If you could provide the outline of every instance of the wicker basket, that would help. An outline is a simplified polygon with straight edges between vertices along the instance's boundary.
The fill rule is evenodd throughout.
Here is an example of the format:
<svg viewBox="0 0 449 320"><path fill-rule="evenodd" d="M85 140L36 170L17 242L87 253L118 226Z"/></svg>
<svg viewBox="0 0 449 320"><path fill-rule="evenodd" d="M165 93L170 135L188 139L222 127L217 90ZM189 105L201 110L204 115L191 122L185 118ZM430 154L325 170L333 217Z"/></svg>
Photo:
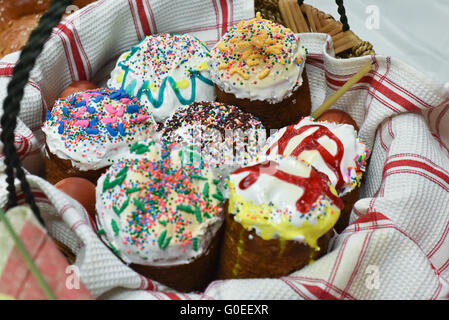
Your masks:
<svg viewBox="0 0 449 320"><path fill-rule="evenodd" d="M336 56L340 58L345 58L356 57L375 54L372 44L362 40L350 30L344 31L344 27L342 23L334 19L331 15L324 13L310 5L304 4L299 5L304 1L288 0L255 0L255 5L256 11L260 11L263 17L284 25L296 32L317 32L330 34L333 39Z"/></svg>
<svg viewBox="0 0 449 320"><path fill-rule="evenodd" d="M2 125L3 129L2 140L4 147L5 161L8 165L8 190L9 194L8 201L9 207L17 206L17 197L14 182L15 176L19 179L27 201L40 222L44 224L21 165L14 143L14 131L17 124L16 118L20 109L20 102L23 96L23 89L28 80L32 69L43 48L44 41L50 36L53 27L59 23L67 6L74 1L67 0L54 1L37 28L32 33L28 44L22 51L20 60L15 69L4 105L4 112L2 116ZM334 40L334 44L346 43L341 47L336 52L338 57L343 58L375 54L371 44L360 39L351 30L346 30L343 24L337 21L330 15L324 13L309 5L300 4L295 0L255 0L255 9L261 13L263 17L285 25L296 32L318 32L330 34ZM55 241L70 263L74 263L75 255L62 243ZM295 10L290 12L285 17L285 5L294 6ZM291 21L298 18L304 27L300 30L296 29L297 24ZM345 43L347 39L351 41Z"/></svg>

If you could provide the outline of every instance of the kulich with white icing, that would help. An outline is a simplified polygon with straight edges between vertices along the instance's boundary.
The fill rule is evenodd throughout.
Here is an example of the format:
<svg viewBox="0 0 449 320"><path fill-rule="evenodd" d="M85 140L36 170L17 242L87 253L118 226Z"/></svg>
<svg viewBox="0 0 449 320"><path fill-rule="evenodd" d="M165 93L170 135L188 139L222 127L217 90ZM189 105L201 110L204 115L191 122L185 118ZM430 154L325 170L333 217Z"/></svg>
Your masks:
<svg viewBox="0 0 449 320"><path fill-rule="evenodd" d="M83 171L96 170L107 167L124 154L132 143L148 138L155 132L155 123L151 114L141 105L137 99L130 96L122 90L106 89L99 89L74 93L63 99L57 101L51 112L47 111L46 120L43 125L42 129L46 137L46 144L50 152L61 159L70 160L73 166Z"/></svg>
<svg viewBox="0 0 449 320"><path fill-rule="evenodd" d="M353 126L345 124L340 124L328 122L315 122L312 117L305 117L299 121L296 125L287 126L279 130L268 139L265 149L266 153L270 156L293 156L312 165L317 170L326 174L341 196L349 192L360 185L361 179L366 166L366 161L371 153L359 138Z"/></svg>
<svg viewBox="0 0 449 320"><path fill-rule="evenodd" d="M205 253L223 222L223 195L217 186L218 182L213 171L193 151L168 144L160 145L150 140L134 144L131 148L130 158L116 163L98 180L96 192L97 200L96 204L99 233L109 245L125 262L153 266L167 266L188 263Z"/></svg>
<svg viewBox="0 0 449 320"><path fill-rule="evenodd" d="M172 35L167 33L158 35L148 36L121 56L108 82L108 86L125 90L131 95L136 96L152 113L157 122L162 122L167 118L181 105L188 105L196 101L213 101L216 97L215 89L211 80L207 60L210 54L208 48L199 40L187 34Z"/></svg>
<svg viewBox="0 0 449 320"><path fill-rule="evenodd" d="M275 161L270 160L236 170L229 178L230 195L228 213L234 215L234 220L239 223L248 231L254 230L258 236L265 240L278 239L282 240L295 241L309 245L313 249L318 250L317 240L331 230L339 218L343 203L338 197L335 190L329 183L327 177L306 164L291 157L285 157Z"/></svg>
<svg viewBox="0 0 449 320"><path fill-rule="evenodd" d="M223 38L211 51L211 56L210 60L212 81L223 91L234 94L237 98L244 99L267 101L271 103L278 103L291 95L303 83L302 74L305 63L307 50L300 43L300 38L289 29L279 24L261 18L260 13L254 19L247 21L242 21L237 25L230 28Z"/></svg>

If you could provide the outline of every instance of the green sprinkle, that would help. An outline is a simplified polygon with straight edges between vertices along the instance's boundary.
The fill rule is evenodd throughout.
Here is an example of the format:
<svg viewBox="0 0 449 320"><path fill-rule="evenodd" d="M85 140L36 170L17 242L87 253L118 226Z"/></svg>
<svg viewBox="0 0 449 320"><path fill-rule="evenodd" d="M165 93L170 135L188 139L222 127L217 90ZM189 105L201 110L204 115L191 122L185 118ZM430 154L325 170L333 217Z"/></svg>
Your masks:
<svg viewBox="0 0 449 320"><path fill-rule="evenodd" d="M193 180L194 179L201 180L205 181L209 179L206 178L201 176L196 175L192 175Z"/></svg>
<svg viewBox="0 0 449 320"><path fill-rule="evenodd" d="M99 229L98 231L97 229L97 234L100 235L104 235L105 234L105 230L103 229Z"/></svg>
<svg viewBox="0 0 449 320"><path fill-rule="evenodd" d="M203 190L203 196L207 198L209 197L209 183L205 183Z"/></svg>
<svg viewBox="0 0 449 320"><path fill-rule="evenodd" d="M167 230L164 230L160 235L158 238L158 244L160 248L160 249L165 250L169 244L172 238L173 237L168 237L166 240Z"/></svg>
<svg viewBox="0 0 449 320"><path fill-rule="evenodd" d="M150 146L154 144L154 142L152 141L147 145L136 143L130 148L130 152L134 153L139 154L139 155L149 151Z"/></svg>
<svg viewBox="0 0 449 320"><path fill-rule="evenodd" d="M164 242L167 232L167 230L164 230L159 236L157 241L160 248L162 249L162 246Z"/></svg>
<svg viewBox="0 0 449 320"><path fill-rule="evenodd" d="M141 190L141 189L140 187L134 187L136 188L127 189L125 192L128 196L129 194L137 192Z"/></svg>
<svg viewBox="0 0 449 320"><path fill-rule="evenodd" d="M163 193L158 191L153 191L153 194L159 197L163 197Z"/></svg>
<svg viewBox="0 0 449 320"><path fill-rule="evenodd" d="M199 223L202 223L202 217L200 209L198 206L195 206L195 214L196 218Z"/></svg>
<svg viewBox="0 0 449 320"><path fill-rule="evenodd" d="M193 239L192 237L192 242L194 251L197 251L198 249L198 238L194 237Z"/></svg>
<svg viewBox="0 0 449 320"><path fill-rule="evenodd" d="M213 194L212 197L220 201L221 202L225 200L222 194L220 193L216 193L218 194Z"/></svg>
<svg viewBox="0 0 449 320"><path fill-rule="evenodd" d="M186 205L177 205L177 210L179 210L184 211L188 213L193 214L195 213L193 209L190 206Z"/></svg>
<svg viewBox="0 0 449 320"><path fill-rule="evenodd" d="M115 220L113 218L111 221L111 225L114 232L115 236L118 236L119 232L119 228Z"/></svg>
<svg viewBox="0 0 449 320"><path fill-rule="evenodd" d="M115 207L117 206L112 206L113 211L114 211L119 217L121 213L125 210L129 203L129 198L126 199L126 200L120 208Z"/></svg>
<svg viewBox="0 0 449 320"><path fill-rule="evenodd" d="M167 225L168 221L158 221L159 223L165 227Z"/></svg>
<svg viewBox="0 0 449 320"><path fill-rule="evenodd" d="M109 189L111 189L118 185L121 185L126 178L127 174L128 167L126 166L121 170L120 170L116 177L116 179L112 181L109 180L109 175L107 175L103 185L103 192L104 192Z"/></svg>
<svg viewBox="0 0 449 320"><path fill-rule="evenodd" d="M172 238L173 237L168 237L165 241L162 248L161 249L165 250L169 244Z"/></svg>
<svg viewBox="0 0 449 320"><path fill-rule="evenodd" d="M146 211L145 205L138 199L134 199L134 205L139 209L144 212Z"/></svg>
<svg viewBox="0 0 449 320"><path fill-rule="evenodd" d="M212 217L206 212L205 211L204 216L208 219L210 219Z"/></svg>
<svg viewBox="0 0 449 320"><path fill-rule="evenodd" d="M216 186L217 185L220 183L220 180L216 179L214 179L213 182Z"/></svg>
<svg viewBox="0 0 449 320"><path fill-rule="evenodd" d="M117 250L113 244L109 242L110 243L108 243L112 251L118 256L120 256L120 252Z"/></svg>

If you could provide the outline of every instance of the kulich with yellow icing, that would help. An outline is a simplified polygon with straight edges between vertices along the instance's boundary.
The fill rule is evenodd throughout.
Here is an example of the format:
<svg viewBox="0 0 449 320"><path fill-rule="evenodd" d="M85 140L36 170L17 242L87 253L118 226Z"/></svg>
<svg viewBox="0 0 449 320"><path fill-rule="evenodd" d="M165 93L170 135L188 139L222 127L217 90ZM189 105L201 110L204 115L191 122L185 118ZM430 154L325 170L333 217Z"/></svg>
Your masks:
<svg viewBox="0 0 449 320"><path fill-rule="evenodd" d="M328 122L317 122L311 117L305 117L299 121L296 125L287 126L279 130L268 139L267 144L264 150L269 156L293 156L312 165L315 169L327 175L333 185L341 197L360 185L363 173L366 167L366 161L370 154L369 150L359 138L353 126L346 124L340 124Z"/></svg>
<svg viewBox="0 0 449 320"><path fill-rule="evenodd" d="M146 37L139 43L121 56L108 82L108 86L121 89L138 98L152 113L157 122L162 122L174 112L180 105L188 105L196 101L213 101L216 97L215 89L211 80L207 60L210 54L209 49L199 40L187 34L172 35L168 34L160 34Z"/></svg>
<svg viewBox="0 0 449 320"><path fill-rule="evenodd" d="M169 144L160 145L151 140L137 143L130 148L130 158L116 163L98 180L96 195L97 220L100 234L114 251L126 262L154 266L167 266L187 263L205 253L223 222L223 195L218 185L215 174L194 151Z"/></svg>
<svg viewBox="0 0 449 320"><path fill-rule="evenodd" d="M142 106L138 100L122 90L103 88L101 89L84 91L75 93L57 101L51 111L47 111L46 120L43 125L42 129L46 137L46 144L50 152L62 159L71 161L73 166L83 171L96 170L107 167L126 153L130 145L147 138L155 132L155 122L151 114Z"/></svg>
<svg viewBox="0 0 449 320"><path fill-rule="evenodd" d="M277 239L291 241L297 241L308 245L315 250L319 250L317 240L331 230L339 218L343 203L338 197L336 191L329 183L327 177L306 164L291 157L285 157L276 161L270 160L236 170L229 178L230 197L228 210L229 214L234 215L234 220L239 223L248 231L254 230L258 236L265 240Z"/></svg>
<svg viewBox="0 0 449 320"><path fill-rule="evenodd" d="M238 24L230 28L223 38L211 51L210 63L212 80L222 90L233 94L238 98L267 101L274 103L280 102L291 95L302 83L302 73L305 63L307 49L300 45L300 38L289 29L279 24L261 18L260 13L254 19L247 21L242 21Z"/></svg>

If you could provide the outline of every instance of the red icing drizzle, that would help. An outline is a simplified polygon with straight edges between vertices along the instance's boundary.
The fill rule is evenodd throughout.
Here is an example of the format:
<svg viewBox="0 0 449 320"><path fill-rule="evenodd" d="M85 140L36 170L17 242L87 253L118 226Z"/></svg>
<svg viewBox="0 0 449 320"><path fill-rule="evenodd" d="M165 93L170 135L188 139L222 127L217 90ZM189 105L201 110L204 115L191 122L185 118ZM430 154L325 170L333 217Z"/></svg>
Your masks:
<svg viewBox="0 0 449 320"><path fill-rule="evenodd" d="M268 149L267 154L270 154L276 145L278 146L278 154L283 155L286 148L290 140L294 137L301 134L307 130L315 127L319 128L315 132L303 139L299 145L292 151L291 156L297 157L304 151L317 150L331 171L333 171L337 178L336 190L338 190L345 184L340 168L344 150L344 147L342 143L327 127L318 125L309 125L301 127L298 129L294 129L294 126L288 126L286 131L280 139L272 146ZM337 144L337 152L335 156L331 155L318 141L319 137L327 136Z"/></svg>
<svg viewBox="0 0 449 320"><path fill-rule="evenodd" d="M317 171L313 167L308 178L297 176L278 170L278 163L271 161L267 161L253 166L237 169L234 174L249 172L249 174L239 182L239 189L245 190L252 186L257 181L261 174L265 174L273 176L283 181L300 187L304 189L304 193L298 200L296 203L297 210L305 214L309 212L314 204L323 193L330 198L336 206L341 209L343 208L343 204L342 200L331 192L328 185L328 179L326 175Z"/></svg>

